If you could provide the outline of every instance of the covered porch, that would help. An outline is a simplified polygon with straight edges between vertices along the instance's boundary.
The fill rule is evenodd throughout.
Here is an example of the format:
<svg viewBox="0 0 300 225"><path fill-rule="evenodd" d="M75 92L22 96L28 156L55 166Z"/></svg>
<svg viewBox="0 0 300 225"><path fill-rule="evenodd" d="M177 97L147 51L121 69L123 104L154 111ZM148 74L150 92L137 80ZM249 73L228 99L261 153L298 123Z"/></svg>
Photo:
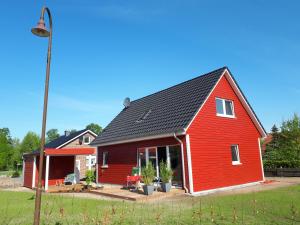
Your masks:
<svg viewBox="0 0 300 225"><path fill-rule="evenodd" d="M90 155L94 154L94 148L66 148L64 149L45 149L44 165L42 173L42 184L45 191L49 191L49 186L63 186L65 178L68 174L75 173L75 183L80 183L80 177L79 173L78 163L76 163L76 155ZM39 156L37 156L35 162L36 160L35 186L37 186L37 180L39 172Z"/></svg>

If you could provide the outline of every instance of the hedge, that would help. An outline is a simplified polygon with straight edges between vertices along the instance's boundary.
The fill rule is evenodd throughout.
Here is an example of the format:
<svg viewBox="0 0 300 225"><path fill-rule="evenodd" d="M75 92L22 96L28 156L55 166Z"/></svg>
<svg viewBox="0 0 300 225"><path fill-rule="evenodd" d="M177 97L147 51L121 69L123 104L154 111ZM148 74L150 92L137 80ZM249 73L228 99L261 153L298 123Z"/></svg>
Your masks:
<svg viewBox="0 0 300 225"><path fill-rule="evenodd" d="M300 160L265 160L263 161L264 167L265 168L273 169L276 168L300 168Z"/></svg>

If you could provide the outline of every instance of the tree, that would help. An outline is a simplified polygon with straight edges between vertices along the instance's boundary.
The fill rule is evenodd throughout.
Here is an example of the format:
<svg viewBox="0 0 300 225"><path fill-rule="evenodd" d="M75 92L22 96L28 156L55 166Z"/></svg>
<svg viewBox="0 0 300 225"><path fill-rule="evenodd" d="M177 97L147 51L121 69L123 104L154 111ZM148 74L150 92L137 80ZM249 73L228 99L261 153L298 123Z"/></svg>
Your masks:
<svg viewBox="0 0 300 225"><path fill-rule="evenodd" d="M98 136L102 131L102 127L99 125L94 123L90 123L90 124L86 126L86 129L88 129L97 134Z"/></svg>
<svg viewBox="0 0 300 225"><path fill-rule="evenodd" d="M40 148L40 138L36 133L32 132L28 132L25 136L20 146L20 150L21 156L23 153L30 152L31 152Z"/></svg>
<svg viewBox="0 0 300 225"><path fill-rule="evenodd" d="M77 132L77 130L75 129L71 129L70 132L70 134Z"/></svg>
<svg viewBox="0 0 300 225"><path fill-rule="evenodd" d="M46 143L48 143L56 139L60 136L58 130L59 129L51 129L47 131L46 136Z"/></svg>
<svg viewBox="0 0 300 225"><path fill-rule="evenodd" d="M12 160L13 151L12 140L10 134L10 132L8 128L1 128L0 131L0 170L8 170L12 165Z"/></svg>
<svg viewBox="0 0 300 225"><path fill-rule="evenodd" d="M300 119L298 115L294 114L293 118L282 122L280 132L276 126L273 126L271 132L272 136L272 140L266 147L266 152L264 155L264 159L276 161L280 161L285 160L287 161L300 160Z"/></svg>
<svg viewBox="0 0 300 225"><path fill-rule="evenodd" d="M4 137L9 144L12 144L12 139L11 137L9 128L1 128L0 131L0 136Z"/></svg>

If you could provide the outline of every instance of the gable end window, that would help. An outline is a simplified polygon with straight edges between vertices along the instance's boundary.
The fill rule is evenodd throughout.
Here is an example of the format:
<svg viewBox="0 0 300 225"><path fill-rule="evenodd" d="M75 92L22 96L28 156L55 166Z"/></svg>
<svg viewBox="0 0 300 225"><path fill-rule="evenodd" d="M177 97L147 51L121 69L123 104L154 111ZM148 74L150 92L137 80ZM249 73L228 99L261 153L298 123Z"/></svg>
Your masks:
<svg viewBox="0 0 300 225"><path fill-rule="evenodd" d="M232 165L236 165L241 164L240 160L239 149L238 145L231 145L231 153L232 161Z"/></svg>
<svg viewBox="0 0 300 225"><path fill-rule="evenodd" d="M228 117L233 118L235 117L234 112L234 105L232 100L223 99L219 98L216 98L216 108L217 116Z"/></svg>
<svg viewBox="0 0 300 225"><path fill-rule="evenodd" d="M102 157L103 160L102 167L108 167L108 152L103 152Z"/></svg>
<svg viewBox="0 0 300 225"><path fill-rule="evenodd" d="M83 139L83 144L87 144L86 145L90 144L91 140L90 136L84 136Z"/></svg>

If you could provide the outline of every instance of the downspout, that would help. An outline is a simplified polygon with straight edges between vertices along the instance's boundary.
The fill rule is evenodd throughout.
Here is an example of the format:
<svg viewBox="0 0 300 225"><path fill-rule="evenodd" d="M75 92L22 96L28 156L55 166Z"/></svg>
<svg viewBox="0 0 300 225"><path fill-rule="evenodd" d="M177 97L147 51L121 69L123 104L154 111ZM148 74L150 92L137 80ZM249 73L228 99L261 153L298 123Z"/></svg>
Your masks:
<svg viewBox="0 0 300 225"><path fill-rule="evenodd" d="M185 167L184 152L184 147L183 143L176 135L176 133L174 133L174 138L180 143L181 147L182 166L183 176L183 187L186 193L188 193L189 192L186 186L185 173Z"/></svg>

